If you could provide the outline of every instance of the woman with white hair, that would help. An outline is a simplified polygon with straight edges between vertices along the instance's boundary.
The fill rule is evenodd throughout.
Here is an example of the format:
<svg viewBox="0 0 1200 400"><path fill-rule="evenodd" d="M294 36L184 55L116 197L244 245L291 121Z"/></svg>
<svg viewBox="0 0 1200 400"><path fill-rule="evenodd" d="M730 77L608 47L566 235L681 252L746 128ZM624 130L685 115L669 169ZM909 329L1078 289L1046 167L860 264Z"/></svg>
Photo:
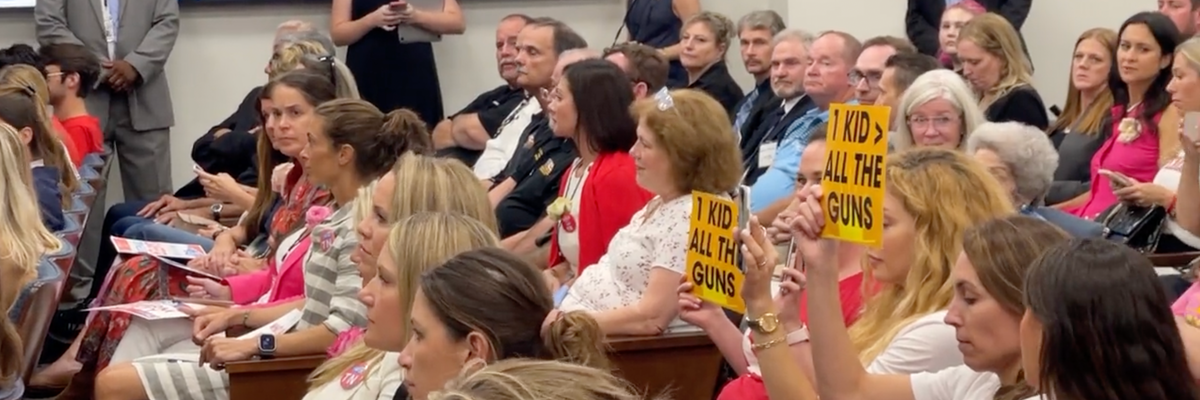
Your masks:
<svg viewBox="0 0 1200 400"><path fill-rule="evenodd" d="M892 137L891 143L895 150L901 150L913 147L938 147L961 150L966 143L968 135L975 130L977 126L986 121L969 86L959 75L949 70L934 70L921 75L913 83L901 96L898 110L903 113L897 119L905 122L897 127Z"/></svg>
<svg viewBox="0 0 1200 400"><path fill-rule="evenodd" d="M1047 221L1061 228L1072 235L1081 238L1102 236L1103 228L1100 224L1077 217L1057 209L1043 206L1043 199L1050 189L1059 156L1051 141L1044 132L1035 127L1015 122L990 123L982 124L973 131L966 143L966 151L985 166L1012 195L1014 205L1018 206L1021 213Z"/></svg>

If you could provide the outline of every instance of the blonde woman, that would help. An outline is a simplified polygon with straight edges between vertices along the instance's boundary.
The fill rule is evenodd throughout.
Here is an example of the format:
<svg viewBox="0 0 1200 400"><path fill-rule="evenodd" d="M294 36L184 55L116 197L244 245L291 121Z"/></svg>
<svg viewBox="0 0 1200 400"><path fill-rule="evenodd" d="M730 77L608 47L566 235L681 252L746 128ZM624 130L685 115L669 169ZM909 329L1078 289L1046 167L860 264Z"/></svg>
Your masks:
<svg viewBox="0 0 1200 400"><path fill-rule="evenodd" d="M610 371L559 361L512 359L497 362L493 364L465 370L463 375L448 382L444 388L429 395L429 400L640 400L646 399L634 391L630 384L614 376Z"/></svg>
<svg viewBox="0 0 1200 400"><path fill-rule="evenodd" d="M883 232L881 246L867 250L864 260L864 288L877 288L874 294L867 294L862 315L838 340L848 342L866 372L874 374L911 374L936 371L963 364L963 354L958 350L955 328L945 321L955 288L951 280L951 268L961 252L964 232L982 222L1015 213L1010 197L983 167L959 151L940 149L913 149L894 155L887 165L887 187L883 202ZM794 322L796 298L804 289L796 285L781 295L786 308L778 307L771 296L768 279L748 279L743 293L747 306L747 319L763 327L770 326L769 321L797 329L752 329L752 339L769 397L780 399L815 399L816 395L808 381L822 386L826 380L814 372L824 364L814 364L813 354L821 343L808 343L808 327ZM758 262L768 263L773 256L760 245L745 246L748 266ZM742 234L744 242L765 243L765 231L753 220L751 227ZM812 232L808 227L798 225L814 219L799 216L793 220L793 232ZM809 196L820 196L819 186L798 194L807 201L814 201ZM802 383L794 377L804 374L809 380Z"/></svg>
<svg viewBox="0 0 1200 400"><path fill-rule="evenodd" d="M1083 33L1076 42L1072 59L1066 104L1061 114L1049 128L1048 133L1058 149L1060 162L1054 173L1055 183L1047 197L1047 204L1054 204L1071 199L1087 191L1092 158L1103 142L1103 129L1111 124L1111 110L1114 100L1113 92L1107 85L1117 44L1116 32L1107 28L1093 28Z"/></svg>
<svg viewBox="0 0 1200 400"><path fill-rule="evenodd" d="M892 147L896 150L902 150L914 147L935 147L960 150L965 147L969 134L979 125L985 122L984 116L967 84L960 76L949 70L934 70L921 74L901 96L898 109L901 113L893 118L903 122L898 125L890 139Z"/></svg>
<svg viewBox="0 0 1200 400"><path fill-rule="evenodd" d="M1049 123L1045 106L1039 94L1032 86L1032 65L1025 53L1023 45L1017 32L1005 18L997 14L987 13L974 18L964 25L957 41L957 57L963 67L963 74L980 97L979 106L984 110L987 121L998 122L1014 121L1037 127L1041 130L1048 129Z"/></svg>
<svg viewBox="0 0 1200 400"><path fill-rule="evenodd" d="M456 161L407 154L379 182L370 196L373 204L368 214L359 222L357 231L362 244L354 256L364 277L364 288L360 295L368 309L368 329L352 331L341 336L329 352L331 359L316 369L310 379L310 391L306 399L390 399L403 380L398 371L397 355L407 340L407 308L415 291L415 283L420 273L460 252L482 246L496 246L496 222L485 193L469 168ZM345 381L356 382L348 388L339 384ZM449 213L454 215L433 214L429 212ZM397 187L406 189L397 193Z"/></svg>
<svg viewBox="0 0 1200 400"><path fill-rule="evenodd" d="M18 64L0 68L0 83L11 84L24 87L31 91L39 107L38 119L46 125L47 132L52 133L52 137L57 140L62 148L66 153L72 171L78 178L78 173L75 168L81 165L84 155L66 133L66 129L56 117L49 111L50 101L50 90L43 71L30 65Z"/></svg>
<svg viewBox="0 0 1200 400"><path fill-rule="evenodd" d="M24 297L26 288L33 281L47 278L39 267L44 255L58 253L62 248L62 243L38 220L37 203L33 193L28 157L19 132L10 125L0 122L0 198L4 199L5 206L0 209L0 248L4 249L5 256L0 259L0 308L6 311L11 319L15 320L14 311L21 309L16 303ZM57 268L50 269L57 274Z"/></svg>
<svg viewBox="0 0 1200 400"><path fill-rule="evenodd" d="M0 95L10 95L23 96L33 106L7 110L0 110L0 119L23 132L28 132L23 138L29 149L31 162L36 166L52 167L57 173L63 197L62 201L64 206L69 205L70 197L80 186L79 175L72 163L62 135L54 127L42 99L45 82L37 75L33 78L25 79L37 69L23 65L17 65L0 69Z"/></svg>

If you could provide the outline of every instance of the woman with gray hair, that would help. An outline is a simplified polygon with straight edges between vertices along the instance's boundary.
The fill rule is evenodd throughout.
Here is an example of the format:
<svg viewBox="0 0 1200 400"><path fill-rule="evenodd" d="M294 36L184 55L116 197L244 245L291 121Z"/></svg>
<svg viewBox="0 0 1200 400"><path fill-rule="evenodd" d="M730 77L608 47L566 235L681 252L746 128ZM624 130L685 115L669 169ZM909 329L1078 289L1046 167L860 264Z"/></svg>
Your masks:
<svg viewBox="0 0 1200 400"><path fill-rule="evenodd" d="M1074 236L1081 238L1101 236L1103 229L1101 225L1043 205L1043 198L1049 191L1058 162L1058 154L1048 136L1038 128L1016 122L988 123L980 124L971 134L966 142L966 151L985 166L1012 195L1013 203L1019 207L1021 213L1050 222Z"/></svg>
<svg viewBox="0 0 1200 400"><path fill-rule="evenodd" d="M904 121L895 130L891 140L894 150L902 150L914 147L938 147L952 149L962 149L966 143L969 135L985 120L973 93L965 81L957 74L948 70L934 70L921 75L913 83L901 96L898 109L902 114L892 118L898 121Z"/></svg>

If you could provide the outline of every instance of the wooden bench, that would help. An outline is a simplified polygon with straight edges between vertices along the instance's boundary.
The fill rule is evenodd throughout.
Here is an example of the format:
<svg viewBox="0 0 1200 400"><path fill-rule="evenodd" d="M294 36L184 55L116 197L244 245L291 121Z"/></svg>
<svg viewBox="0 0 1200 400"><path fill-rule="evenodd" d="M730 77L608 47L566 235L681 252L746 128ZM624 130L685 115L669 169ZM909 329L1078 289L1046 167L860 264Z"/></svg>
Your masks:
<svg viewBox="0 0 1200 400"><path fill-rule="evenodd" d="M715 389L723 357L708 336L702 332L689 333L678 333L652 337L629 337L609 338L610 356L616 369L615 374L625 379L646 395L669 394L670 398L684 400L709 400L715 398Z"/></svg>
<svg viewBox="0 0 1200 400"><path fill-rule="evenodd" d="M1191 252L1158 254L1151 254L1147 255L1148 259L1152 262L1155 267L1161 267L1181 269L1187 267L1200 258L1200 251L1195 251Z"/></svg>
<svg viewBox="0 0 1200 400"><path fill-rule="evenodd" d="M713 398L722 360L720 352L704 332L674 334L652 337L619 337L609 339L610 356L616 370L615 374L627 380L645 394L671 393L671 398L685 400L708 400ZM230 378L230 400L298 399L303 397L308 387L306 380L309 374L327 358L323 355L294 357L227 363L226 368Z"/></svg>
<svg viewBox="0 0 1200 400"><path fill-rule="evenodd" d="M323 355L296 357L286 357L269 360L244 361L227 363L226 370L229 375L230 400L298 399L304 398L308 385L306 381L310 373L327 358Z"/></svg>

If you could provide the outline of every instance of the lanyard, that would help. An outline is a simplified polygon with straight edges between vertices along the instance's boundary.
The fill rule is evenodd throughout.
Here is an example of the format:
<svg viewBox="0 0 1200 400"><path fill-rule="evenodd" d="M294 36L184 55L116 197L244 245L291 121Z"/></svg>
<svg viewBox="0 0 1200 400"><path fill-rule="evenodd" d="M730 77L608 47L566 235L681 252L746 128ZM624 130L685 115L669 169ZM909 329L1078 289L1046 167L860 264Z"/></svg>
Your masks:
<svg viewBox="0 0 1200 400"><path fill-rule="evenodd" d="M104 34L106 43L109 60L115 59L116 35L116 28L113 20L113 16L109 8L109 0L99 0L101 4Z"/></svg>

